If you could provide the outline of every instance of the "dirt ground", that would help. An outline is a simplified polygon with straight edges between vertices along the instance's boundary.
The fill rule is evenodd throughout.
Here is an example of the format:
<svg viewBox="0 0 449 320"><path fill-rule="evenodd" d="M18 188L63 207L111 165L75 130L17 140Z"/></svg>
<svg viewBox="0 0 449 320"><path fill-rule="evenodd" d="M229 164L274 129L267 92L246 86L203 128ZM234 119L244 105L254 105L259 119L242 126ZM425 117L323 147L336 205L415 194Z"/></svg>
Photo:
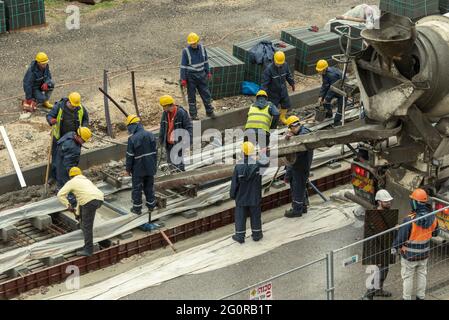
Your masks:
<svg viewBox="0 0 449 320"><path fill-rule="evenodd" d="M205 0L111 0L96 6L58 0L46 0L48 26L29 30L0 35L0 59L3 71L0 77L0 124L5 124L21 168L46 161L49 144L49 127L45 121L43 112L37 112L27 119L18 119L22 94L22 80L28 64L32 61L36 52L44 51L49 55L51 70L57 85L51 100L56 101L75 89L82 94L84 104L90 112L95 132L104 131L105 126L102 94L97 90L102 83L104 68L110 71L110 92L129 112L133 111L130 70L136 70L136 78L138 101L147 128L158 125L162 110L158 104L158 97L163 94L171 94L181 103L182 99L178 88L180 52L185 45L186 35L192 31L197 32L207 46L219 46L232 53L232 44L264 33L279 37L283 28L313 25L323 26L329 19L348 10L351 6L364 2L359 0L279 0L275 2L267 0L225 0L221 1ZM69 15L64 11L69 3L79 6L81 14L80 30L67 30L64 21ZM218 112L246 104L252 99L241 96L221 99L214 102ZM3 141L0 141L0 175L13 170ZM297 91L319 84L318 77L305 77L296 72ZM127 134L118 125L124 118L112 105L112 118L119 138ZM86 147L93 148L106 144L94 138ZM204 108L199 103L200 117L204 115Z"/></svg>

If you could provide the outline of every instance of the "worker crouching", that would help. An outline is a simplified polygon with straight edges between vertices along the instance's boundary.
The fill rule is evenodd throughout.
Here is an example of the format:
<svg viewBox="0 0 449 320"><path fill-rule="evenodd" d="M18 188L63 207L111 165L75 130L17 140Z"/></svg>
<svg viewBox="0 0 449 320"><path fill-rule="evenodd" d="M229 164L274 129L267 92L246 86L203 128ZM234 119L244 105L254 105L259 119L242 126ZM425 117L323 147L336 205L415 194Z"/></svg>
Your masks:
<svg viewBox="0 0 449 320"><path fill-rule="evenodd" d="M66 206L79 217L81 228L84 238L84 245L83 249L76 252L77 256L91 256L93 253L93 228L96 210L102 206L104 199L104 193L96 187L92 182L83 175L79 167L72 167L69 172L70 179L57 194L59 201ZM76 211L69 203L67 199L67 194L73 194L76 199L78 204L78 208Z"/></svg>
<svg viewBox="0 0 449 320"><path fill-rule="evenodd" d="M312 162L313 158L313 149L296 153L293 161L287 166L284 180L286 183L290 183L290 187L292 200L292 208L285 212L284 216L288 218L301 217L303 213L307 213L307 206L306 204L307 192L306 188ZM308 129L301 125L299 118L296 116L290 116L287 120L289 131L285 139L289 139L294 136L310 133Z"/></svg>
<svg viewBox="0 0 449 320"><path fill-rule="evenodd" d="M47 54L43 52L39 52L36 56L34 61L32 62L25 75L23 81L23 87L25 94L25 103L28 105L38 104L43 106L46 108L52 108L52 105L49 101L55 84L52 77L48 63L49 61Z"/></svg>
<svg viewBox="0 0 449 320"><path fill-rule="evenodd" d="M250 142L244 142L242 145L243 159L235 166L231 184L230 197L235 200L236 204L235 215L235 233L231 238L240 243L244 243L246 230L246 221L247 215L249 215L252 232L252 240L257 241L263 238L261 216L262 180L260 170L261 167L265 167L269 165L268 159L262 159L257 162L255 155L255 146Z"/></svg>
<svg viewBox="0 0 449 320"><path fill-rule="evenodd" d="M129 115L126 120L127 129L130 136L128 140L126 156L126 170L127 174L132 176L132 200L133 206L130 212L137 214L142 214L142 190L145 195L146 201L146 206L150 213L156 206L156 202L154 190L154 177L157 171L157 146L155 136L150 132L145 130L140 122L140 118L135 115Z"/></svg>

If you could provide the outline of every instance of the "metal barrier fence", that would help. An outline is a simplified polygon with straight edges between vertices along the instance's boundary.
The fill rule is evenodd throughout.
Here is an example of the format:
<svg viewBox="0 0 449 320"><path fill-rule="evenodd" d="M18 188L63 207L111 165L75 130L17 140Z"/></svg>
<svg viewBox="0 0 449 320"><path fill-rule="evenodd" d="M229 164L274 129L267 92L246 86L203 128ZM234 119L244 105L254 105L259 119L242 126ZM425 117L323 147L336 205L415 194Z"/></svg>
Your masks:
<svg viewBox="0 0 449 320"><path fill-rule="evenodd" d="M419 288L425 282L425 294L427 298L436 299L443 294L449 297L449 290L445 289L449 282L449 248L444 241L432 241L427 264L420 260L413 262L408 262L399 254L408 246L409 255L415 256L421 253L419 247L423 245L423 240L418 238L415 245L419 249L411 248L409 240L396 244L400 252L392 253L392 245L401 228L412 228L414 223L419 224L431 217L449 210L449 205L422 216L341 248L331 251L319 259L279 274L234 292L220 299L291 299L305 300L326 299L330 300L379 299L393 299L397 300L403 298L404 276L412 281L412 300ZM435 199L443 203L448 204L440 199Z"/></svg>

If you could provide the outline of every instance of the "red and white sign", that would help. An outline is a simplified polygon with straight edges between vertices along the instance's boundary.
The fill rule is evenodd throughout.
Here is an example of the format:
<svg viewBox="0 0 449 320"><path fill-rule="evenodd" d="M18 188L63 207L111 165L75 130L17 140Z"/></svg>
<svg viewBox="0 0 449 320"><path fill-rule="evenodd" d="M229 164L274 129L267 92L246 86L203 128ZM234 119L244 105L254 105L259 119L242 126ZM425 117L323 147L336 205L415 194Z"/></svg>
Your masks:
<svg viewBox="0 0 449 320"><path fill-rule="evenodd" d="M265 284L264 284L255 288L250 291L250 300L273 300L272 283L270 282Z"/></svg>

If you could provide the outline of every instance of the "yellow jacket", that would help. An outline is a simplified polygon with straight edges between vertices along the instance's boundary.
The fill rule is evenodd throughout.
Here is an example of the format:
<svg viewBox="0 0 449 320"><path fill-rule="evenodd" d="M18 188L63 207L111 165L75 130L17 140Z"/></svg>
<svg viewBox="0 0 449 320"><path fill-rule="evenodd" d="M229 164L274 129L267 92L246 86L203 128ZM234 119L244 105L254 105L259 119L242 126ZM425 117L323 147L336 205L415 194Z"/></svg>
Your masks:
<svg viewBox="0 0 449 320"><path fill-rule="evenodd" d="M68 207L69 203L66 197L71 192L74 194L77 200L78 206L84 205L93 200L97 200L104 201L104 196L103 192L96 187L89 179L82 175L79 175L74 177L65 184L60 190L57 195L58 198L61 203Z"/></svg>

